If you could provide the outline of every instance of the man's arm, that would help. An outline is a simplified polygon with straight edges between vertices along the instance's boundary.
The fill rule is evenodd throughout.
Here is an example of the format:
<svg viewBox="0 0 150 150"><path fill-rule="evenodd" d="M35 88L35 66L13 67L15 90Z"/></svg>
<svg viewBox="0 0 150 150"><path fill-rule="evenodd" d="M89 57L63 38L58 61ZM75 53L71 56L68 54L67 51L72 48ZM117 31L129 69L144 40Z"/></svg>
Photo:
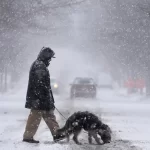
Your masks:
<svg viewBox="0 0 150 150"><path fill-rule="evenodd" d="M52 98L52 102L55 103L52 90L50 87L50 93Z"/></svg>
<svg viewBox="0 0 150 150"><path fill-rule="evenodd" d="M36 95L40 100L44 100L49 99L50 101L50 90L49 90L50 88L47 83L48 81L49 83L47 71L45 65L41 63L42 64L38 64L35 69L34 80L35 80L34 84L35 83L34 87L34 91Z"/></svg>

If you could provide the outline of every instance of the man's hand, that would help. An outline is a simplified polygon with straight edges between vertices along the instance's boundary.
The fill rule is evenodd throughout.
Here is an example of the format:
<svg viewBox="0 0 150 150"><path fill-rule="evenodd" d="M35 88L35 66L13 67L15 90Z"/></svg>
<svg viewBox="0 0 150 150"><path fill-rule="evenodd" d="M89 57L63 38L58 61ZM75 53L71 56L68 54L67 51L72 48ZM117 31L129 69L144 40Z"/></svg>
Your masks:
<svg viewBox="0 0 150 150"><path fill-rule="evenodd" d="M54 103L50 103L50 108L51 110L55 110L55 107Z"/></svg>

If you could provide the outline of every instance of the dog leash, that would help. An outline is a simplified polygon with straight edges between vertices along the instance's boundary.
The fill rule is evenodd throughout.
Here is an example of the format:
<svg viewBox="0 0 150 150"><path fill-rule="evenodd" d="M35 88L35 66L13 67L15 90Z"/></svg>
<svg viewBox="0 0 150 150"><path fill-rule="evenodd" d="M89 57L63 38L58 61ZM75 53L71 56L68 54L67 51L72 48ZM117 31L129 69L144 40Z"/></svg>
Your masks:
<svg viewBox="0 0 150 150"><path fill-rule="evenodd" d="M66 120L68 119L55 107L55 108L62 117Z"/></svg>

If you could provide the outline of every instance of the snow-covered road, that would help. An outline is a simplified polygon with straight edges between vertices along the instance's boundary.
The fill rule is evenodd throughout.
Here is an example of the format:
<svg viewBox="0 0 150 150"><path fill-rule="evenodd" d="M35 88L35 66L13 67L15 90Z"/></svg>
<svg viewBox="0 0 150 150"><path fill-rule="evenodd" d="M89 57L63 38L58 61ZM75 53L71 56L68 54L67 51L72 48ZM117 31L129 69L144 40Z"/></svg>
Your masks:
<svg viewBox="0 0 150 150"><path fill-rule="evenodd" d="M24 131L27 115L28 117L29 110L25 109L24 106L25 101L24 90L18 94L12 94L0 96L0 150L31 150L29 149L37 150L45 150L50 149L56 150L60 149L67 150L75 150L77 149L82 150L86 149L87 150L135 150L140 149L134 146L135 145L142 148L142 150L150 150L150 130L148 130L148 126L150 126L150 122L149 118L150 114L150 103L143 102L138 100L138 97L122 97L115 92L111 91L99 91L97 100L91 99L77 99L73 101L67 98L68 96L65 97L55 96L56 106L66 117L71 114L75 111L80 110L89 110L95 113L102 118L104 122L109 124L112 128L114 132L113 140L110 144L102 145L103 146L95 145L89 145L87 141L87 135L83 132L79 138L83 144L82 146L75 145L72 141L68 144L63 141L59 143L55 144L52 142L52 138L50 133L44 122L42 122L37 133L35 138L40 140L41 143L37 145L35 144L22 143L22 135ZM56 112L58 120L61 126L64 124L65 120Z"/></svg>

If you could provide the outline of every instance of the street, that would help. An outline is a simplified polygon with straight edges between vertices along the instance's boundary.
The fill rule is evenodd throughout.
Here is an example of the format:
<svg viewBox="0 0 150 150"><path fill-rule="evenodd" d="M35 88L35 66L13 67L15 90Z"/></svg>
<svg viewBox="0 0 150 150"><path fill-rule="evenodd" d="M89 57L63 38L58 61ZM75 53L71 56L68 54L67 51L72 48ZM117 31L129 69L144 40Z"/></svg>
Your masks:
<svg viewBox="0 0 150 150"><path fill-rule="evenodd" d="M68 97L68 95L64 96L55 96L56 106L63 115L67 118L71 114L76 111L82 110L85 111L87 110L92 112L99 116L102 120L110 126L113 132L113 136L111 144L101 145L89 145L87 139L87 135L84 131L79 137L82 143L82 146L77 146L71 139L70 143L66 143L64 140L56 144L52 143L52 136L43 120L41 124L35 138L40 140L41 144L28 144L22 142L22 134L23 134L29 110L25 109L24 106L25 99L22 98L23 91L17 95L16 94L1 96L0 107L1 105L0 114L0 121L4 123L0 125L0 144L1 150L10 150L8 149L15 150L25 149L27 150L32 148L37 150L48 149L51 147L55 150L62 149L66 150L73 149L89 149L98 150L99 148L107 150L137 150L141 148L144 150L148 150L150 147L150 141L149 139L150 131L147 129L150 124L149 116L150 108L150 103L143 102L138 100L138 98L126 97L122 97L118 95L113 91L104 90L100 90L97 95L97 99L90 99L78 98L72 101ZM57 116L60 126L63 126L66 120L56 111Z"/></svg>

